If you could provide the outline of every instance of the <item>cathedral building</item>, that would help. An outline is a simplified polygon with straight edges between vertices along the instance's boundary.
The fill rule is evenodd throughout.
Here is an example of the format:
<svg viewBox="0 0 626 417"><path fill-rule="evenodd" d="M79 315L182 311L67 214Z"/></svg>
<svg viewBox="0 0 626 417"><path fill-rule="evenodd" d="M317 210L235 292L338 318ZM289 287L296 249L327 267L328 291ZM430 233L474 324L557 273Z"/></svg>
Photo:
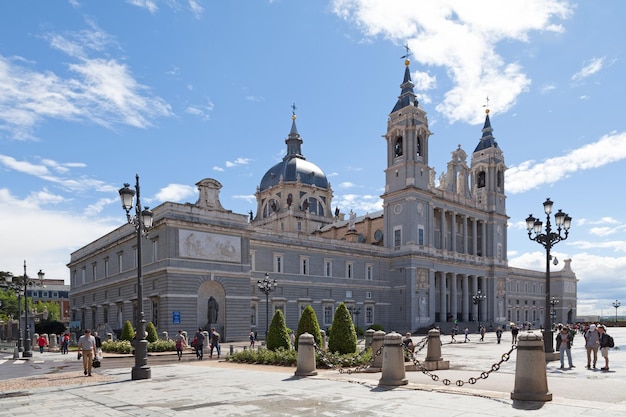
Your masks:
<svg viewBox="0 0 626 417"><path fill-rule="evenodd" d="M285 157L265 173L256 189L257 211L239 215L223 207L219 199L221 183L209 177L198 182L199 197L196 203L164 203L153 209L154 221L142 249L143 300L137 299L137 259L136 234L132 225L124 225L71 254L71 317L85 328L120 329L126 320L136 323L140 300L147 320L155 324L159 332L216 327L225 341L246 339L251 330L262 336L276 309L283 311L288 327L295 329L303 308L311 304L323 329L331 325L337 306L343 302L351 310L356 327L380 324L386 329L400 332L425 330L439 324L446 333L452 323L493 326L530 323L535 327L544 326L545 273L510 267L507 261L507 226L504 154L495 139L487 109L482 134L469 156L459 144L443 172L437 177L435 169L429 165L430 132L426 113L417 101L407 59L399 96L389 116L381 149L386 149L385 185L382 211L359 216L333 208L331 184L321 168L306 159L302 150L303 143L293 113ZM551 273L551 295L560 298L553 315L556 322L572 322L576 319L577 279L567 259L561 269ZM266 295L257 288L258 281L266 277L277 282L274 290Z"/></svg>

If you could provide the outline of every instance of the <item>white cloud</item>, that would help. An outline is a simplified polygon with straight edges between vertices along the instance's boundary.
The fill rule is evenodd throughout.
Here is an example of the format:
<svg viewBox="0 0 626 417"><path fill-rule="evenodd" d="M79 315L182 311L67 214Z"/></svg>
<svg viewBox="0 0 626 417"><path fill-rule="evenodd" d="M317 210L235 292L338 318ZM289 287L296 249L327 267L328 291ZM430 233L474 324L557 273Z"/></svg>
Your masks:
<svg viewBox="0 0 626 417"><path fill-rule="evenodd" d="M604 67L606 59L604 56L600 58L594 58L584 65L582 69L571 77L573 81L579 81L596 73L600 71Z"/></svg>
<svg viewBox="0 0 626 417"><path fill-rule="evenodd" d="M30 68L31 63L19 57L8 58L0 55L0 130L12 138L20 140L33 139L33 132L38 124L48 118L53 119L95 123L110 128L120 124L141 128L152 126L154 119L172 116L170 105L162 99L151 94L148 87L140 84L135 80L130 69L107 54L106 47L117 46L109 35L100 30L92 23L88 22L91 29L73 33L47 35L50 46L64 53L74 61L67 64L67 70L75 76L65 78L50 71L39 72ZM90 53L103 53L107 58L89 57Z"/></svg>
<svg viewBox="0 0 626 417"><path fill-rule="evenodd" d="M333 205L340 208L341 211L346 213L352 210L357 213L370 213L382 210L383 206L382 201L379 196L369 195L346 194L344 195L337 195L333 200Z"/></svg>
<svg viewBox="0 0 626 417"><path fill-rule="evenodd" d="M353 188L357 185L351 182L349 182L345 181L347 182L342 182L339 184L339 188L347 189L352 188Z"/></svg>
<svg viewBox="0 0 626 417"><path fill-rule="evenodd" d="M502 2L481 2L487 7L478 7L475 2L448 0L416 3L412 0L400 0L389 2L379 2L364 0L333 0L333 10L338 16L355 23L368 37L382 36L399 43L406 43L411 47L414 59L424 65L441 66L446 68L453 85L436 108L452 122L461 121L480 123L482 116L475 111L475 104L487 95L495 100L491 111L503 112L512 107L520 94L528 90L531 82L517 63L504 61L496 52L496 45L502 41L526 42L530 32L539 31L563 32L563 28L553 20L569 18L571 11L569 3L563 0L521 0Z"/></svg>
<svg viewBox="0 0 626 417"><path fill-rule="evenodd" d="M214 166L212 169L212 170L220 172L224 172L225 171L224 168L218 166Z"/></svg>
<svg viewBox="0 0 626 417"><path fill-rule="evenodd" d="M524 192L548 184L555 183L567 177L574 172L597 168L626 158L626 132L618 133L614 132L601 138L597 142L585 145L562 156L551 158L539 163L532 161L527 161L515 166L510 167L506 172L507 193L514 194Z"/></svg>
<svg viewBox="0 0 626 417"><path fill-rule="evenodd" d="M177 184L170 184L160 190L155 196L156 199L161 202L180 202L189 197L197 194L196 188L187 185Z"/></svg>
<svg viewBox="0 0 626 417"><path fill-rule="evenodd" d="M225 164L227 168L230 168L242 165L245 165L250 164L248 163L252 161L252 159L239 157L233 161L226 161Z"/></svg>
<svg viewBox="0 0 626 417"><path fill-rule="evenodd" d="M158 11L158 7L154 1L150 0L127 0L128 3L134 6L135 6L146 9L147 10L151 13L153 14L157 12Z"/></svg>

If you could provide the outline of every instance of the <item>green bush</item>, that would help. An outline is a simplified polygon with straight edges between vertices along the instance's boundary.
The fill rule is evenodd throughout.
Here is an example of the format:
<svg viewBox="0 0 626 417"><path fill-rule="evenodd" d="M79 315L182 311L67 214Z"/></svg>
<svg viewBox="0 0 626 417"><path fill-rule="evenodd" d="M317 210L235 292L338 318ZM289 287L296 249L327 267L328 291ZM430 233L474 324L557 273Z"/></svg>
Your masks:
<svg viewBox="0 0 626 417"><path fill-rule="evenodd" d="M129 341L134 339L134 333L133 327L130 321L128 320L126 321L125 321L123 326L122 331L120 338L122 340Z"/></svg>
<svg viewBox="0 0 626 417"><path fill-rule="evenodd" d="M291 344L284 317L282 312L279 308L275 313L269 328L266 343L267 349L275 351L282 347L284 349L289 351Z"/></svg>
<svg viewBox="0 0 626 417"><path fill-rule="evenodd" d="M279 349L275 351L259 348L258 350L250 349L236 352L226 357L226 361L237 363L243 363L264 365L287 366L297 366L297 352L290 350ZM366 365L371 362L372 356L371 348L359 354L354 353L345 355L324 353L324 359L316 352L316 367L320 369L332 367L353 367Z"/></svg>
<svg viewBox="0 0 626 417"><path fill-rule="evenodd" d="M158 336L156 328L152 322L148 322L146 327L147 335L146 339L147 339L149 343L155 342L158 340Z"/></svg>
<svg viewBox="0 0 626 417"><path fill-rule="evenodd" d="M158 340L153 342L149 342L148 347L148 351L151 352L159 352L174 351L176 350L175 346L175 342L172 340Z"/></svg>
<svg viewBox="0 0 626 417"><path fill-rule="evenodd" d="M280 348L275 351L267 349L259 348L258 350L250 349L236 352L226 357L226 361L238 363L261 364L268 365L291 366L295 366L297 363L297 353L293 350L287 350Z"/></svg>
<svg viewBox="0 0 626 417"><path fill-rule="evenodd" d="M102 342L102 348L103 352L116 353L121 353L126 354L131 353L132 348L129 340L109 341L108 340Z"/></svg>
<svg viewBox="0 0 626 417"><path fill-rule="evenodd" d="M297 351L298 342L300 335L304 333L308 333L312 335L317 346L321 346L322 339L320 327L314 310L309 304L303 311L298 323L297 330L295 337L295 347Z"/></svg>
<svg viewBox="0 0 626 417"><path fill-rule="evenodd" d="M379 324L373 324L369 326L368 325L368 330L371 329L375 331L385 331L384 326L383 326Z"/></svg>
<svg viewBox="0 0 626 417"><path fill-rule="evenodd" d="M342 354L346 354L355 353L357 350L357 338L355 329L351 317L350 313L343 302L339 304L336 310L332 325L332 332L329 339L328 346L328 351Z"/></svg>
<svg viewBox="0 0 626 417"><path fill-rule="evenodd" d="M102 348L103 352L113 353L128 354L132 352L132 346L130 341L124 340L118 341L103 341ZM147 348L148 352L160 352L175 351L175 342L172 340L158 340L155 342L149 342Z"/></svg>

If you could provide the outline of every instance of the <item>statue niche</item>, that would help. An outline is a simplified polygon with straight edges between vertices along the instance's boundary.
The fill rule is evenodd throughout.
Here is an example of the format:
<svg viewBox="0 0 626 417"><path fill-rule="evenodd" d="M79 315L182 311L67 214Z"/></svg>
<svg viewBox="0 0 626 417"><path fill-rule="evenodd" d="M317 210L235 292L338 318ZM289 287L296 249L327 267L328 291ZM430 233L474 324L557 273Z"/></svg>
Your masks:
<svg viewBox="0 0 626 417"><path fill-rule="evenodd" d="M219 310L219 304L216 299L212 296L208 299L208 309L207 316L208 322L206 327L209 328L211 324L213 324L217 323Z"/></svg>

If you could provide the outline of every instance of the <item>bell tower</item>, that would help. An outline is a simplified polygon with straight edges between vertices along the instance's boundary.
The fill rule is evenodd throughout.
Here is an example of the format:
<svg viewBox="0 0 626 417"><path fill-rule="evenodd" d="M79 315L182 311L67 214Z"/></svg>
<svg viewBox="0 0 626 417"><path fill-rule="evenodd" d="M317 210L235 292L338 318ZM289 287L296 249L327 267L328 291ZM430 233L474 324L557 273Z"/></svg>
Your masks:
<svg viewBox="0 0 626 417"><path fill-rule="evenodd" d="M381 197L383 200L385 225L384 246L398 248L406 244L428 245L426 232L431 226L432 220L429 215L429 205L432 195L434 172L428 165L430 131L425 111L419 105L410 76L410 60L406 58L404 76L400 95L388 118L386 134L382 137L386 140L387 159L385 191ZM407 58L410 52L407 46Z"/></svg>

